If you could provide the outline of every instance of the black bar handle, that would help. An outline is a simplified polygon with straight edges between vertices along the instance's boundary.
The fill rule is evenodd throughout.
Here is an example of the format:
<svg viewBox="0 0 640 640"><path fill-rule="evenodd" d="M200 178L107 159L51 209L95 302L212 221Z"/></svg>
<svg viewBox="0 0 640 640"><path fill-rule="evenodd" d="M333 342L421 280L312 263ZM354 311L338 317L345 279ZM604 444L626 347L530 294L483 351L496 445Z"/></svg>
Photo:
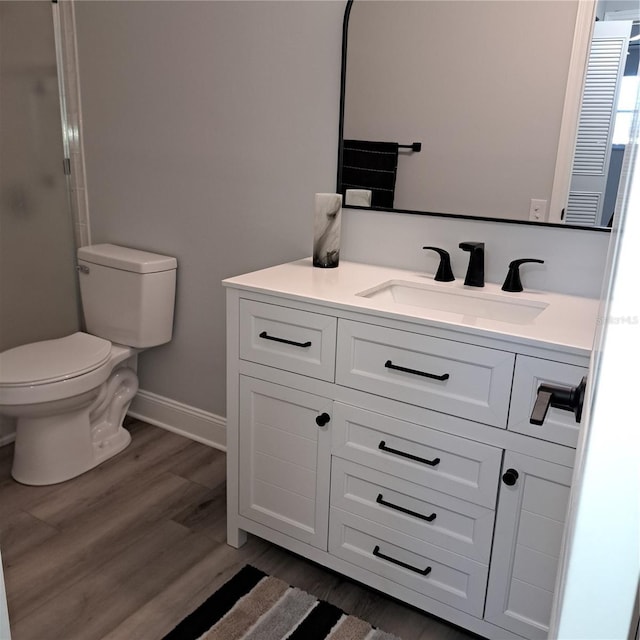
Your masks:
<svg viewBox="0 0 640 640"><path fill-rule="evenodd" d="M409 453L404 452L391 448L386 445L385 441L380 441L378 449L391 453L416 461L431 466L436 466L441 462L440 458L435 458L432 460L428 460L414 455Z"/></svg>
<svg viewBox="0 0 640 640"><path fill-rule="evenodd" d="M376 502L382 505L421 519L426 521L431 522L436 519L437 515L433 512L430 516L426 516L418 512L413 511L406 508L389 502L384 500L381 492L377 497Z"/></svg>
<svg viewBox="0 0 640 640"><path fill-rule="evenodd" d="M447 373L440 375L430 373L394 365L391 360L387 360L385 364L385 368L387 368L425 377L436 380L443 381L449 379L450 375Z"/></svg>
<svg viewBox="0 0 640 640"><path fill-rule="evenodd" d="M431 567L429 566L424 569L420 569L396 559L395 559L380 552L380 548L377 544L373 550L373 555L380 558L424 576L428 575L431 571Z"/></svg>
<svg viewBox="0 0 640 640"><path fill-rule="evenodd" d="M277 342L291 345L303 348L307 348L311 346L313 342L309 341L303 343L289 340L268 335L266 331L264 331L259 334L260 338Z"/></svg>

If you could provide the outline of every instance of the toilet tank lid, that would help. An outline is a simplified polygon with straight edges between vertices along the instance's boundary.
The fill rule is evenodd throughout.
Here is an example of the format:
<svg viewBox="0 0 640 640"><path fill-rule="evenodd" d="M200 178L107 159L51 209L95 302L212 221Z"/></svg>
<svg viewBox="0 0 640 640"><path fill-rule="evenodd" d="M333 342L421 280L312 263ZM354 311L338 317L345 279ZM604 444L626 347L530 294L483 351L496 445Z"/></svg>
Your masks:
<svg viewBox="0 0 640 640"><path fill-rule="evenodd" d="M78 259L90 263L138 273L150 273L177 269L177 258L145 251L109 244L98 244L78 248Z"/></svg>

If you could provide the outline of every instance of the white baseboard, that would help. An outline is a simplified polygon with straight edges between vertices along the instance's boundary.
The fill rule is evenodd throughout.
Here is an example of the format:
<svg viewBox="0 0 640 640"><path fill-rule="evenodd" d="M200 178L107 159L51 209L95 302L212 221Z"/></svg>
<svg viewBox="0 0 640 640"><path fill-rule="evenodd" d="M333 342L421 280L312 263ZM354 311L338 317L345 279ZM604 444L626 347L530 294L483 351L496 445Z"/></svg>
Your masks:
<svg viewBox="0 0 640 640"><path fill-rule="evenodd" d="M218 449L226 451L226 418L195 408L141 389L134 399L128 413L131 416ZM15 440L15 421L0 415L0 447L9 444Z"/></svg>
<svg viewBox="0 0 640 640"><path fill-rule="evenodd" d="M139 390L132 403L128 412L129 416L136 418L215 448L226 451L226 418L190 406L145 390Z"/></svg>

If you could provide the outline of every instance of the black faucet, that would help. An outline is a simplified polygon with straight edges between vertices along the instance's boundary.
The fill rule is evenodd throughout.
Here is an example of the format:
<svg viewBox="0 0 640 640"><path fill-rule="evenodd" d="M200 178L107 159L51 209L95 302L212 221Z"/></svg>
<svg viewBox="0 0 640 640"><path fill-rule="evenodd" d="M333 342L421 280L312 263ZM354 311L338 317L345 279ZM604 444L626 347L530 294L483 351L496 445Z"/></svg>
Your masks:
<svg viewBox="0 0 640 640"><path fill-rule="evenodd" d="M502 287L502 291L513 292L520 292L524 290L521 282L519 270L520 265L528 262L544 264L544 261L539 259L526 258L524 259L520 259L510 262L508 273Z"/></svg>
<svg viewBox="0 0 640 640"><path fill-rule="evenodd" d="M450 282L456 280L452 272L450 261L450 256L447 251L437 247L428 246L424 246L423 250L432 250L438 253L440 257L440 264L434 279L437 281L446 282Z"/></svg>
<svg viewBox="0 0 640 640"><path fill-rule="evenodd" d="M462 250L470 252L469 262L464 284L467 286L484 287L484 242L463 242L458 245Z"/></svg>

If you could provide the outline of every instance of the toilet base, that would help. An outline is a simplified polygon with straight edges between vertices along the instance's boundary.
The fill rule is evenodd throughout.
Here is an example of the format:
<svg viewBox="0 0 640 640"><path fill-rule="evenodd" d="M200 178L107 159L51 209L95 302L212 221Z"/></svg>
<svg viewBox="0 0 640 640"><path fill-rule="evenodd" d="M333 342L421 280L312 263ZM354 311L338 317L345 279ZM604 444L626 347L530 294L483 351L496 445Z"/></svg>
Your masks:
<svg viewBox="0 0 640 640"><path fill-rule="evenodd" d="M105 461L116 455L128 447L131 441L131 436L129 432L121 426L114 435L107 439L99 443L94 443L94 453L96 465L100 464Z"/></svg>
<svg viewBox="0 0 640 640"><path fill-rule="evenodd" d="M107 441L93 444L90 439L78 438L78 434L84 432L90 435L87 423L88 417L62 415L59 425L51 418L47 418L45 426L37 423L43 420L35 419L22 419L17 430L11 476L18 482L25 485L40 486L60 483L83 474L124 450L131 443L131 434L121 426ZM80 421L85 429L78 428ZM46 442L42 441L46 433Z"/></svg>
<svg viewBox="0 0 640 640"><path fill-rule="evenodd" d="M16 436L12 472L12 477L22 484L38 486L56 484L83 474L124 450L132 440L129 432L121 426L129 405L138 388L136 373L127 367L116 368L105 383L96 389L76 397L56 402L54 415L50 415L51 406L46 403L40 407L30 407L28 415L17 415Z"/></svg>

